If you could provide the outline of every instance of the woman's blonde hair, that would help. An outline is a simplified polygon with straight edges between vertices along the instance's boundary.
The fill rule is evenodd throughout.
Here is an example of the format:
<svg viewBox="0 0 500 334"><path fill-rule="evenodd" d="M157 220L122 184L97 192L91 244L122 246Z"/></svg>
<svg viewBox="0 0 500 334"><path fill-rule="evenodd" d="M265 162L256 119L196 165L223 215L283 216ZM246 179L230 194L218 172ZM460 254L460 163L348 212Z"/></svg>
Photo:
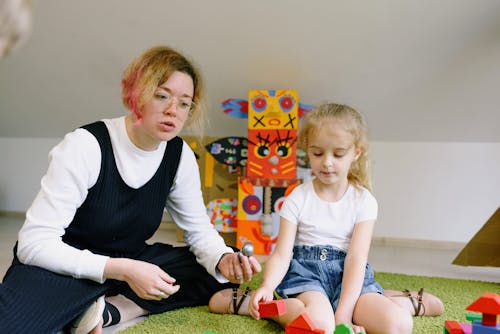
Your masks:
<svg viewBox="0 0 500 334"><path fill-rule="evenodd" d="M298 147L306 152L309 145L310 136L315 134L322 126L326 121L333 120L338 121L343 125L344 129L353 135L355 149L360 153L358 159L352 163L351 167L348 174L348 181L356 187L363 186L371 191L371 169L368 154L367 125L362 115L354 109L346 105L331 103L325 103L314 108L308 115L299 132L298 139Z"/></svg>
<svg viewBox="0 0 500 334"><path fill-rule="evenodd" d="M146 103L152 99L157 88L166 81L176 71L185 73L191 77L193 81L194 90L193 99L194 105L186 125L196 133L201 134L206 120L205 114L206 112L203 81L200 73L193 63L177 51L167 46L158 46L149 49L130 63L124 71L122 82L122 98L123 104L140 118L140 111Z"/></svg>

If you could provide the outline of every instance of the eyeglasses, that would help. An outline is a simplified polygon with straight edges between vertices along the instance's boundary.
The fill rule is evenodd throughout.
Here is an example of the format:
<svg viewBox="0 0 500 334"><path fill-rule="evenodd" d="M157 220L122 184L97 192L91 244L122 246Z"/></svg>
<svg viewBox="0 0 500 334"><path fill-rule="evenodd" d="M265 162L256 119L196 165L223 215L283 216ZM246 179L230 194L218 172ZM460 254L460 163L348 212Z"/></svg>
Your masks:
<svg viewBox="0 0 500 334"><path fill-rule="evenodd" d="M154 97L160 101L160 102L165 103L165 107L170 108L174 102L175 99L176 101L176 106L177 110L183 113L187 113L191 112L194 108L195 104L190 98L184 97L179 98L165 91L161 91L163 92L159 92L155 93Z"/></svg>

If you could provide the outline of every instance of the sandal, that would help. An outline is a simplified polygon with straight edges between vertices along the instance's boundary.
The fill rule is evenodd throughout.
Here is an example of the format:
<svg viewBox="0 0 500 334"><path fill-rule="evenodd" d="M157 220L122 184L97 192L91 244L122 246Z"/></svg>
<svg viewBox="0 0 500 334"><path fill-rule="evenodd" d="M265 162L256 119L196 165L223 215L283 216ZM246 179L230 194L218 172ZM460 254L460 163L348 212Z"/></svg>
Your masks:
<svg viewBox="0 0 500 334"><path fill-rule="evenodd" d="M209 310L214 313L225 314L248 314L248 312L239 313L242 306L247 297L249 297L251 291L249 287L247 287L242 294L236 286L231 289L222 290L213 295L209 302ZM229 304L227 303L229 298Z"/></svg>
<svg viewBox="0 0 500 334"><path fill-rule="evenodd" d="M416 296L411 293L408 289L401 291L404 294L400 295L392 295L388 297L405 297L409 299L413 308L414 312L413 316L436 316L441 315L444 311L444 306L440 299L433 295L425 292L425 302L424 299L424 288L422 288L418 291Z"/></svg>
<svg viewBox="0 0 500 334"><path fill-rule="evenodd" d="M238 314L238 312L240 309L245 299L249 296L250 290L249 286L248 288L247 286L243 293L238 303L238 288L234 287L233 290L232 300L233 308L233 314Z"/></svg>

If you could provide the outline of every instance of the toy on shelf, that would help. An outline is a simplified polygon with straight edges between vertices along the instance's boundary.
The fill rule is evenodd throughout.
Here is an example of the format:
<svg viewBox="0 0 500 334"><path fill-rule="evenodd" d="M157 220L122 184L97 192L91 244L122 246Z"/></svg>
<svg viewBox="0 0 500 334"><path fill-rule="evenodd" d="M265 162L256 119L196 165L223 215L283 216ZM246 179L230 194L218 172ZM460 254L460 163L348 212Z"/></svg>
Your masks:
<svg viewBox="0 0 500 334"><path fill-rule="evenodd" d="M207 212L214 227L224 235L232 233L235 235L236 229L237 199L237 180L239 175L236 169L241 168L238 164L240 160L227 158L228 161L237 161L237 163L230 165L219 161L208 151L206 147L221 139L207 136L202 139L192 136L183 136L183 138L193 151L196 157L199 166L201 187L204 203L206 204ZM181 234L177 241L183 241ZM235 240L231 245L236 246Z"/></svg>
<svg viewBox="0 0 500 334"><path fill-rule="evenodd" d="M473 322L470 324L462 323L452 320L445 320L444 334L500 334L500 323L497 322L497 317L500 312L500 295L487 292L483 294L465 309L467 310L481 313L481 316L468 313L466 319Z"/></svg>
<svg viewBox="0 0 500 334"><path fill-rule="evenodd" d="M225 137L213 141L205 145L206 150L219 162L229 166L233 168L240 167L245 167L247 162L247 157L248 139L245 137Z"/></svg>
<svg viewBox="0 0 500 334"><path fill-rule="evenodd" d="M208 215L212 223L218 232L236 232L236 224L237 206L238 202L236 198L220 198L209 201L206 206Z"/></svg>
<svg viewBox="0 0 500 334"><path fill-rule="evenodd" d="M296 147L298 120L305 116L314 106L300 103L297 92L293 90L250 90L247 99L228 99L222 102L223 111L231 116L248 120L247 136L209 137L198 138L191 136L182 136L196 156L200 171L201 190L208 215L216 230L220 232L226 243L241 248L240 237L246 237L255 244L255 254L270 254L276 241L279 223L277 216L283 199L283 194L290 186L311 177L309 169L302 162L304 154L298 157ZM240 192L239 177L249 177L255 181L256 193ZM177 229L177 241L183 241L183 230ZM236 234L239 230L238 225L243 225L244 232ZM243 200L239 196L245 196L245 208L241 208ZM297 167L297 159L301 160Z"/></svg>
<svg viewBox="0 0 500 334"><path fill-rule="evenodd" d="M298 93L294 90L249 90L247 99L228 99L222 102L223 111L230 116L247 119L247 137L228 137L214 140L204 146L214 161L227 165L230 171L239 171L238 186L237 215L233 217L233 211L225 198L223 203L213 202L209 208L213 223L219 231L237 231L236 246L241 248L241 237L250 240L254 245L255 254L270 254L276 242L279 228L279 211L285 195L302 180L298 178L296 141L299 118L304 117L313 106L299 103ZM304 174L301 166L300 175L307 175L307 169Z"/></svg>
<svg viewBox="0 0 500 334"><path fill-rule="evenodd" d="M254 250L255 254L270 254L272 251L276 242L279 229L279 213L285 197L300 183L300 179L274 179L260 178L240 177L238 181L237 240L237 247L241 249L242 243L242 239L251 241L254 245Z"/></svg>

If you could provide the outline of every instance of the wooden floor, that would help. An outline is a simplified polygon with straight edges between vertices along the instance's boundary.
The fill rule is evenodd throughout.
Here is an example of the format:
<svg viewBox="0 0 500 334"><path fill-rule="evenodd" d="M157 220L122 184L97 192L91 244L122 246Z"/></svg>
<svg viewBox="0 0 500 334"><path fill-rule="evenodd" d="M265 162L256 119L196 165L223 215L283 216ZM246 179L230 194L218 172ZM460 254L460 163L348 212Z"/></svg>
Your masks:
<svg viewBox="0 0 500 334"><path fill-rule="evenodd" d="M391 245L387 242L379 242L375 240L372 246L369 260L376 271L398 273L414 275L443 277L487 281L500 283L500 268L482 267L466 267L450 264L462 248L451 244L443 247L428 247L429 243L421 243L419 247L415 242L404 244ZM23 218L18 216L6 216L0 215L0 276L2 278L12 260L12 248L17 238L17 234L23 222ZM155 234L151 240L177 244L175 230L168 228L162 228ZM110 327L104 330L104 334L114 333L141 320L135 321Z"/></svg>

